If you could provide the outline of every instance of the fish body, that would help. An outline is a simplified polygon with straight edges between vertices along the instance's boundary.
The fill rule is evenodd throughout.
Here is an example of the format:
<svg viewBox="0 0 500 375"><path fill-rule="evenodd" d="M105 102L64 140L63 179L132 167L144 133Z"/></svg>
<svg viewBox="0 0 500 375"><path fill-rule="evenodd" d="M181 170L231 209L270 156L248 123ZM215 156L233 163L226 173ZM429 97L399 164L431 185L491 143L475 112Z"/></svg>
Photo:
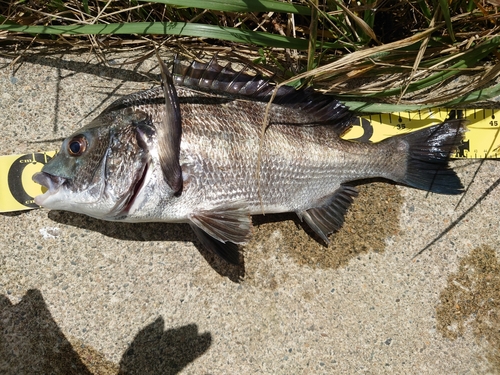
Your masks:
<svg viewBox="0 0 500 375"><path fill-rule="evenodd" d="M448 167L449 156L462 141L464 130L463 121L456 120L373 144L344 141L339 136L349 129L353 115L347 108L335 100L309 89L301 90L281 86L270 108L267 126L263 139L261 131L268 103L275 86L259 76L252 76L223 67L213 61L207 64L195 63L186 68L178 64L174 66L174 76L164 75L163 86L127 96L115 102L89 124L76 132L63 142L60 152L33 179L49 189L46 193L35 198L36 203L51 209L67 210L106 220L133 222L188 222L202 243L232 263L238 262L237 244L244 244L251 236L251 216L264 213L295 212L327 243L328 235L341 227L344 215L358 191L349 182L363 179L380 177L418 188L440 193L457 194L463 190L457 175Z"/></svg>

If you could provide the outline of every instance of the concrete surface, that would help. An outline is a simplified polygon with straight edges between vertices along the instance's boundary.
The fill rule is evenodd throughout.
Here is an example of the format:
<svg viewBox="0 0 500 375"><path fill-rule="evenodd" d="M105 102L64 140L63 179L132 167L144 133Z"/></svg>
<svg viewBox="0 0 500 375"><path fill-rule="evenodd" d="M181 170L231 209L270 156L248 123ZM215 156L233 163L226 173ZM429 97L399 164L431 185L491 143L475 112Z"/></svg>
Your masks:
<svg viewBox="0 0 500 375"><path fill-rule="evenodd" d="M200 247L188 226L163 224L131 225L102 222L77 214L36 210L0 215L0 373L13 374L51 373L56 374L273 374L402 373L455 374L500 373L500 230L498 225L500 192L500 165L495 161L456 161L454 165L469 190L464 196L441 196L378 182L364 187L342 230L335 236L329 249L321 246L305 232L293 215L258 218L254 240L246 247L244 267L227 267ZM58 149L60 140L97 114L119 95L151 87L147 74L155 65L154 60L142 64L105 69L93 54L58 54L27 58L10 66L11 60L4 57L0 71L0 150L3 155Z"/></svg>

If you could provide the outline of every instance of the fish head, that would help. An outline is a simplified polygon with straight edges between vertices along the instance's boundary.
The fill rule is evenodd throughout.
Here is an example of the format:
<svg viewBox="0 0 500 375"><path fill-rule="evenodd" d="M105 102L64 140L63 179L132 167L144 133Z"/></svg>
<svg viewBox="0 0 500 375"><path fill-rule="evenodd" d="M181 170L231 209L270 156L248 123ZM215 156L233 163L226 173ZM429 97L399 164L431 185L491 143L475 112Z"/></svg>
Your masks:
<svg viewBox="0 0 500 375"><path fill-rule="evenodd" d="M38 205L51 209L70 211L108 220L118 220L126 214L147 178L151 149L154 145L154 128L150 117L144 112L130 108L101 114L89 124L65 139L57 155L44 166L41 171L33 176L33 180L48 189L45 193L34 198Z"/></svg>

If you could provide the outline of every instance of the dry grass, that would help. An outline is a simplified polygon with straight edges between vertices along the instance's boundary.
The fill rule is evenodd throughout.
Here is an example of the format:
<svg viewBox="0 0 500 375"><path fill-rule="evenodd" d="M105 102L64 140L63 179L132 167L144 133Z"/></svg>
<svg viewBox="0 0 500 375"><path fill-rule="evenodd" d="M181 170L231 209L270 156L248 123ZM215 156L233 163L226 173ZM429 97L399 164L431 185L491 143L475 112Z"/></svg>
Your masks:
<svg viewBox="0 0 500 375"><path fill-rule="evenodd" d="M277 74L277 79L290 84L312 83L318 88L337 95L348 101L382 101L387 103L456 105L484 99L500 94L500 89L496 83L500 70L497 63L500 40L497 8L495 2L427 0L365 0L361 2L333 0L327 2L314 0L290 3L276 1L235 0L225 5L213 0L167 0L151 2L114 0L106 1L87 0L83 1L42 0L18 1L0 0L0 40L5 54L39 53L43 50L66 47L86 48L100 54L104 63L107 50L138 48L138 58L153 54L153 46L160 44L193 58L216 53L257 65ZM448 83L464 76L469 78L449 87Z"/></svg>

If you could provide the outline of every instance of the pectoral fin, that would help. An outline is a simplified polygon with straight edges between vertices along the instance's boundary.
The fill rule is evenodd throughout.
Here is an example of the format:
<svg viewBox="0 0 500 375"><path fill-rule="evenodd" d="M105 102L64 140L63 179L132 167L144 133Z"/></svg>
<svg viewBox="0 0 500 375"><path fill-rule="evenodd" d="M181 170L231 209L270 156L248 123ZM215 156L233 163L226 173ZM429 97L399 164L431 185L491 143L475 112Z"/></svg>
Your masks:
<svg viewBox="0 0 500 375"><path fill-rule="evenodd" d="M353 197L358 196L358 191L353 187L342 185L328 200L326 204L319 207L312 208L297 213L300 219L305 221L309 226L313 230L328 244L329 242L328 235L335 231L339 230L343 225L345 213L353 201Z"/></svg>
<svg viewBox="0 0 500 375"><path fill-rule="evenodd" d="M249 240L251 232L252 224L251 218L246 209L240 208L232 208L228 209L223 209L199 212L189 216L191 226L194 230L200 242L229 262L234 264L238 264L238 254L236 244L244 244Z"/></svg>
<svg viewBox="0 0 500 375"><path fill-rule="evenodd" d="M165 99L165 113L162 123L158 124L157 128L158 150L161 167L165 180L172 190L176 193L180 192L183 184L182 173L179 161L181 137L182 133L181 115L177 93L171 76L165 64L158 56L161 71L162 83Z"/></svg>
<svg viewBox="0 0 500 375"><path fill-rule="evenodd" d="M244 208L231 208L229 209L222 209L198 212L189 216L191 222L221 242L229 241L238 244L243 244L247 242L250 236L252 224L251 217Z"/></svg>

